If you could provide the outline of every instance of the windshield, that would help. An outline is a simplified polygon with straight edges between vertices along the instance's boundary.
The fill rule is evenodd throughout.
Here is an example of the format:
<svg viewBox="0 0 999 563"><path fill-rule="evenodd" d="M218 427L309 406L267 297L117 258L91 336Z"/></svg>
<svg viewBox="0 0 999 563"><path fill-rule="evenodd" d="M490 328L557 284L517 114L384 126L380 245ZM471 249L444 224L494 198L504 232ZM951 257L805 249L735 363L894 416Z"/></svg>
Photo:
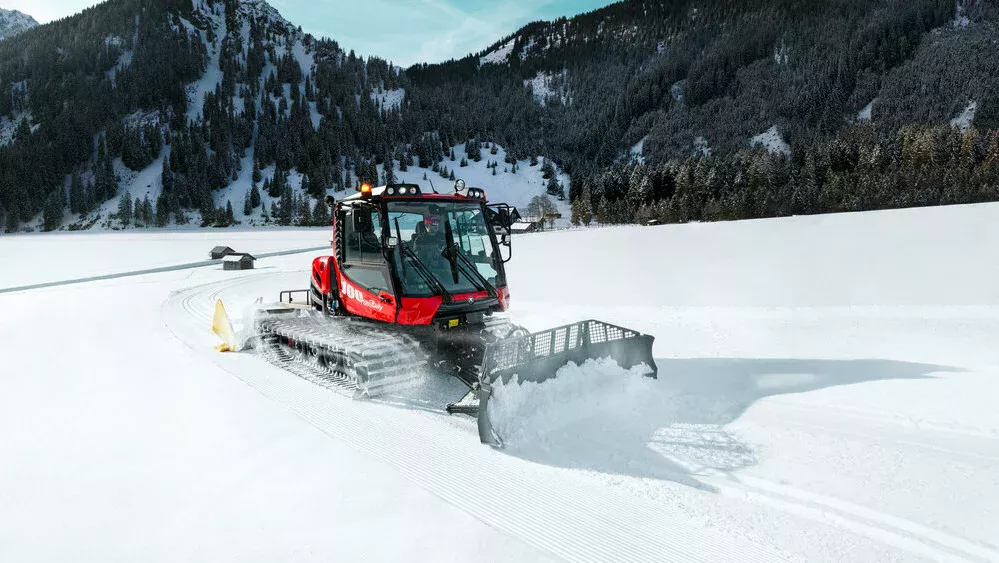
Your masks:
<svg viewBox="0 0 999 563"><path fill-rule="evenodd" d="M394 201L388 203L388 225L391 235L399 238L400 243L393 255L395 270L405 296L428 296L436 293L425 278L418 271L421 265L413 257L417 258L433 277L451 294L484 291L483 279L492 287L505 285L484 216L482 204L469 202ZM449 223L455 256L453 262L447 253L448 243L446 236Z"/></svg>

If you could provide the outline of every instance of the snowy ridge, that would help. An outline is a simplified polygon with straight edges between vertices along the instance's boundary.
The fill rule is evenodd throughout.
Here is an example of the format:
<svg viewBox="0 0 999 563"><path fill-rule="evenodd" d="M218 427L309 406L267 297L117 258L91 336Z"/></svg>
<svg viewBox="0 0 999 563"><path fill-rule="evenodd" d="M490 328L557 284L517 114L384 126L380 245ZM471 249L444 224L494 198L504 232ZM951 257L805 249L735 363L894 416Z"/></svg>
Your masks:
<svg viewBox="0 0 999 563"><path fill-rule="evenodd" d="M501 64L508 61L513 49L514 39L510 39L505 43L496 48L480 58L479 63L480 67L486 64Z"/></svg>
<svg viewBox="0 0 999 563"><path fill-rule="evenodd" d="M0 8L0 40L10 37L39 25L37 21L32 17L17 10L7 10Z"/></svg>
<svg viewBox="0 0 999 563"><path fill-rule="evenodd" d="M451 148L455 156L454 162L447 158L441 163L470 186L484 188L491 202L505 202L524 210L533 197L545 194L548 182L543 178L540 165L531 167L529 159L518 161L518 172L512 173L510 164L506 163L506 150L497 144L497 154L492 155L487 147L482 152L482 159L477 163L466 154L463 144ZM163 158L169 158L169 147L164 147L162 154L146 168L138 172L132 171L122 164L120 158L114 161L115 171L120 180L119 194L101 205L86 221L95 223L89 230L99 232L123 228L113 217L122 198L156 201L162 191L161 169ZM279 202L280 197L272 197L261 188L264 180L273 181L275 172L273 164L261 169L262 180L258 187L262 204L247 214L243 214L243 201L252 188L252 153L248 150L242 159L238 178L227 186L212 193L216 207L233 206L235 219L243 227L265 226L264 213L270 214L271 206ZM432 184L439 192L452 190L452 183L431 170L413 166L404 172L399 170L400 161L393 161L393 172L399 182L417 183L429 192ZM307 197L302 187L303 174L293 168L288 174L288 182L294 196ZM201 222L200 212L193 210L185 210L189 221L183 225L169 224L168 230L186 230L198 228ZM563 219L554 221L557 226L567 226L570 215L569 202L551 198ZM129 118L133 125L157 122L158 113L137 113ZM558 171L558 180L567 191L571 179L564 172ZM63 222L65 227L83 220L67 212ZM27 224L28 228L40 228L43 218L39 215ZM338 200L351 194L353 190L332 193ZM492 161L497 163L495 176L489 165ZM462 168L459 164L463 158L468 160L468 166ZM379 176L384 176L384 165L379 167ZM87 181L91 177L85 174L82 180Z"/></svg>
<svg viewBox="0 0 999 563"><path fill-rule="evenodd" d="M198 30L209 57L205 72L199 80L186 88L188 101L187 120L192 121L200 119L202 113L205 94L215 91L216 87L220 84L223 76L220 66L221 42L219 38L224 34L225 26L224 17L213 10L199 6L200 1L195 3L196 9L201 9L204 16L216 37L215 42L209 42L206 30Z"/></svg>

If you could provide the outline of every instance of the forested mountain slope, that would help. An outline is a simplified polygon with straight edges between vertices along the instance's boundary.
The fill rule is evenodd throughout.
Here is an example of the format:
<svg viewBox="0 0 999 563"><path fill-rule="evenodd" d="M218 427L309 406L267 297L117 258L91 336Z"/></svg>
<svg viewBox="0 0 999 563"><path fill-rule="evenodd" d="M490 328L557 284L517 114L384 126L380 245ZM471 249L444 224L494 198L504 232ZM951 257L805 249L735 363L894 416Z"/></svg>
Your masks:
<svg viewBox="0 0 999 563"><path fill-rule="evenodd" d="M333 41L307 36L261 0L110 0L78 15L24 32L0 45L0 106L0 213L7 229L180 224L224 225L251 217L253 222L325 222L324 207L308 203L328 192L354 188L360 181L384 181L412 165L447 178L460 175L462 158L504 174L496 182L512 181L517 171L546 156L571 175L571 186L544 186L554 195L566 187L577 221L704 220L999 199L999 62L988 56L999 40L999 9L984 0L833 0L678 0L621 2L574 18L530 24L486 50L455 61L401 70L376 57L362 58ZM504 163L496 162L494 143L503 145Z"/></svg>

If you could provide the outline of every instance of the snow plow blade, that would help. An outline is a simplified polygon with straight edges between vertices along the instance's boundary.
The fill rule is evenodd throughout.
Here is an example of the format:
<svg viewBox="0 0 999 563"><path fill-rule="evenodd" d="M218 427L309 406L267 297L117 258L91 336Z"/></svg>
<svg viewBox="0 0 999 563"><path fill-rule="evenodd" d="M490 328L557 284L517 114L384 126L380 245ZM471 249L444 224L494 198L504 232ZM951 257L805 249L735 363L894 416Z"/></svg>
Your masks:
<svg viewBox="0 0 999 563"><path fill-rule="evenodd" d="M643 363L651 369L648 377L657 378L657 368L652 354L653 336L596 320L588 320L522 336L500 340L490 344L485 351L476 394L478 399L478 429L481 442L497 447L502 447L502 439L496 433L489 418L488 403L493 385L499 380L506 384L516 375L519 382L531 382L540 383L555 377L559 369L570 362L582 365L586 360L610 357L626 370Z"/></svg>

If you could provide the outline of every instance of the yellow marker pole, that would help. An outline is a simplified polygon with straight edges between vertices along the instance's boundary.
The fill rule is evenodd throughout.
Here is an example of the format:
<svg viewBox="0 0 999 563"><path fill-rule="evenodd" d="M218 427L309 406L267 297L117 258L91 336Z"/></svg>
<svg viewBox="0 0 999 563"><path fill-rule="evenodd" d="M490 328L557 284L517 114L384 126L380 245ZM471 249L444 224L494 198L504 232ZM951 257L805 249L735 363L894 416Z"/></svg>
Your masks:
<svg viewBox="0 0 999 563"><path fill-rule="evenodd" d="M217 300L212 323L212 331L223 340L223 343L214 347L215 350L221 352L236 351L236 340L230 319L226 312L221 300Z"/></svg>

